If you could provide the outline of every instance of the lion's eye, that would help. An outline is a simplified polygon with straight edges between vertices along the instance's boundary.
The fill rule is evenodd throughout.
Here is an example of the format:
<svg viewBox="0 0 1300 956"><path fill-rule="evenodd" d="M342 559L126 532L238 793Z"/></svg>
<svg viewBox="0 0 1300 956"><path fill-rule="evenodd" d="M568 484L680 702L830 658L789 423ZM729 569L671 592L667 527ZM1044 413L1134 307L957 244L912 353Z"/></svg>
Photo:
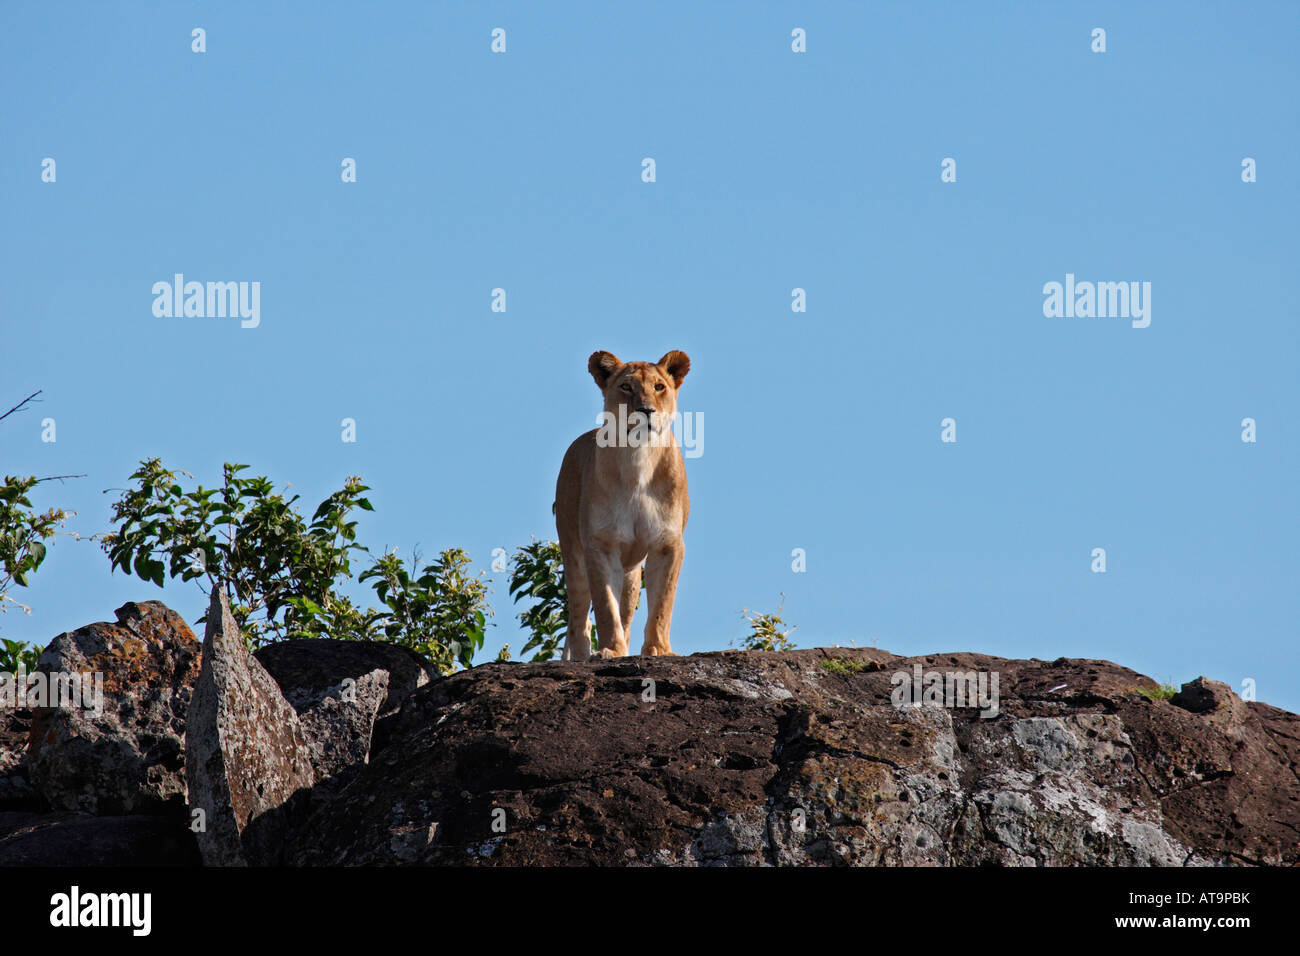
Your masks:
<svg viewBox="0 0 1300 956"><path fill-rule="evenodd" d="M655 392L660 392L664 390L665 386L661 383L656 383L655 388Z"/></svg>
<svg viewBox="0 0 1300 956"><path fill-rule="evenodd" d="M621 391L628 393L631 393L632 389L630 384L625 383L620 386Z"/></svg>

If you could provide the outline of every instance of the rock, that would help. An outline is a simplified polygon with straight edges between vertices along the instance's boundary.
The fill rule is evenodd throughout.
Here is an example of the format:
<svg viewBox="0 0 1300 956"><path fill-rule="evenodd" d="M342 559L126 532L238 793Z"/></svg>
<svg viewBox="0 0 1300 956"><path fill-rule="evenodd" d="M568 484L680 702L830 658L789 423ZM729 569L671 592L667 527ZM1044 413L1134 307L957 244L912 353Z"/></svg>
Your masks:
<svg viewBox="0 0 1300 956"><path fill-rule="evenodd" d="M376 642L313 639L272 643L254 654L278 684L302 722L318 780L325 780L353 764L366 762L372 750L381 749L386 738L385 729L410 694L439 675L425 659L403 646Z"/></svg>
<svg viewBox="0 0 1300 956"><path fill-rule="evenodd" d="M26 709L6 710L0 709L0 810L33 810L37 808L37 794L31 785L28 771L27 752L30 733L31 712Z"/></svg>
<svg viewBox="0 0 1300 956"><path fill-rule="evenodd" d="M214 586L206 620L202 667L194 689L186 736L186 767L191 811L203 810L204 828L196 835L205 865L270 865L279 862L284 829L301 809L315 780L307 745L298 717L272 677L250 653L229 609L222 585Z"/></svg>
<svg viewBox="0 0 1300 956"><path fill-rule="evenodd" d="M276 644L250 656L219 587L214 593L202 648L177 616L156 602L124 605L115 624L96 624L56 639L41 658L43 671L103 674L103 714L53 708L0 712L0 864L239 864L636 865L1300 865L1300 717L1261 703L1242 701L1226 684L1198 677L1168 701L1143 695L1155 682L1113 663L1089 660L1010 660L966 653L904 658L874 649L718 653L586 663L487 664L442 679L416 655L392 645L316 640ZM990 700L895 705L898 693L928 675L986 677ZM191 835L187 810L203 810L204 831Z"/></svg>
<svg viewBox="0 0 1300 956"><path fill-rule="evenodd" d="M1187 685L1184 700L1194 711L1137 693L1154 682L1116 664L1090 660L1023 661L963 653L903 658L878 650L823 649L772 653L733 652L579 663L487 664L433 682L408 697L391 728L391 739L304 823L291 832L285 861L296 864L585 865L1294 865L1300 862L1299 717L1253 701L1204 710L1206 690ZM925 673L998 675L997 708L894 705L897 672L910 687L914 664Z"/></svg>
<svg viewBox="0 0 1300 956"><path fill-rule="evenodd" d="M1211 680L1202 676L1191 682L1183 684L1181 690L1171 698L1170 703L1196 714L1213 714L1221 712L1228 712L1239 716L1241 712L1241 700L1226 683Z"/></svg>
<svg viewBox="0 0 1300 956"><path fill-rule="evenodd" d="M350 687L344 683L322 690L320 696L293 704L299 715L308 747L309 755L317 780L322 781L337 775L350 766L368 761L375 721L388 689L388 671L377 669L354 678Z"/></svg>
<svg viewBox="0 0 1300 956"><path fill-rule="evenodd" d="M47 674L102 675L102 713L75 706L34 708L29 759L31 782L41 797L54 809L104 814L165 813L183 809L185 801L184 731L191 690L200 666L200 643L181 617L160 602L127 603L116 611L117 623L96 623L55 637L40 656L38 670ZM82 687L90 691L94 682L87 678Z"/></svg>
<svg viewBox="0 0 1300 956"><path fill-rule="evenodd" d="M130 815L124 816L93 816L65 812L41 815L30 813L0 812L0 866L193 866L201 863L193 834L173 816Z"/></svg>

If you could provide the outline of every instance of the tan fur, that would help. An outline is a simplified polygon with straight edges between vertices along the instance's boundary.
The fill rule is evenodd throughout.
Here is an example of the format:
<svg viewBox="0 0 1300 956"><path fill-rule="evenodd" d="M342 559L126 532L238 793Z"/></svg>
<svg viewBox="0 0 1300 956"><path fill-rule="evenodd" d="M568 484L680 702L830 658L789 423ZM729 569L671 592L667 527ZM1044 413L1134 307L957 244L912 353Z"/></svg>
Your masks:
<svg viewBox="0 0 1300 956"><path fill-rule="evenodd" d="M684 461L671 429L676 410L676 394L691 365L685 353L673 350L656 363L640 362L623 363L610 352L598 351L590 356L588 368L604 396L604 409L618 425L612 429L594 429L575 440L565 454L556 487L556 519L567 584L570 628L564 653L565 660L585 661L592 655L587 613L594 606L600 658L627 656L632 615L640 593L640 566L644 562L649 612L641 655L671 655L669 634L676 587L684 553L683 533L690 512ZM639 409L650 410L648 431Z"/></svg>

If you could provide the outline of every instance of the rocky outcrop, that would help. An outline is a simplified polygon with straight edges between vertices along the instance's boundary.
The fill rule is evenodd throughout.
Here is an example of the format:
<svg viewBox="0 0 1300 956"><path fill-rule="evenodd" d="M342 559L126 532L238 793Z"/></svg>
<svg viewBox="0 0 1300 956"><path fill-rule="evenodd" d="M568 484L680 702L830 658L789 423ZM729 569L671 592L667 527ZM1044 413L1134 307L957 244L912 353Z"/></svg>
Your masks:
<svg viewBox="0 0 1300 956"><path fill-rule="evenodd" d="M191 813L199 813L198 841L204 862L209 865L278 864L285 832L316 781L303 731L297 716L272 677L250 653L231 613L222 587L214 587L205 625L202 666L194 691L186 734L186 765Z"/></svg>
<svg viewBox="0 0 1300 956"><path fill-rule="evenodd" d="M1166 701L1149 678L1102 660L1025 661L966 654L903 658L878 650L823 649L775 653L733 652L576 663L488 664L443 678L407 650L389 645L315 640L277 644L250 655L218 588L201 650L175 615L153 602L122 607L117 625L100 624L63 636L48 660L71 671L93 666L105 675L103 716L50 710L0 712L0 865L194 864L669 865L1300 865L1300 716L1242 700L1225 684L1199 677ZM970 676L983 699L944 700Z"/></svg>
<svg viewBox="0 0 1300 956"><path fill-rule="evenodd" d="M1125 865L1294 864L1300 861L1300 718L1264 704L1240 702L1225 685L1192 681L1173 702L1147 697L1155 683L1118 665L1092 660L1022 661L967 654L901 658L876 650L813 650L778 653L713 653L681 658L634 658L588 664L488 664L432 683L407 699L387 745L289 839L288 861L299 864L604 865ZM924 673L998 674L997 712L932 703L896 705L894 674L914 675L914 664Z"/></svg>
<svg viewBox="0 0 1300 956"><path fill-rule="evenodd" d="M101 814L166 813L182 810L185 802L184 732L191 688L199 670L200 644L183 619L160 602L128 603L116 611L117 623L95 623L54 638L41 655L37 669L46 675L62 675L65 706L33 707L28 763L30 779L39 796L53 809ZM76 675L81 675L81 706L67 706L67 691ZM54 676L49 685L56 686L60 677Z"/></svg>

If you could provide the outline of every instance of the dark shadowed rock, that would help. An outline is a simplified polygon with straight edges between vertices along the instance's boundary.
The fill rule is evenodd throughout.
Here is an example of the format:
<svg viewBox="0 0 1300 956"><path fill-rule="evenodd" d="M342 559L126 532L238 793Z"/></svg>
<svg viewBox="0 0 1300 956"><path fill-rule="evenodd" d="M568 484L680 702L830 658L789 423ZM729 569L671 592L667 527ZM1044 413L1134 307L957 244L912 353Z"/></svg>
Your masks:
<svg viewBox="0 0 1300 956"><path fill-rule="evenodd" d="M127 816L92 816L67 812L39 815L30 813L0 812L0 866L194 866L201 862L193 834L174 816L131 815Z"/></svg>
<svg viewBox="0 0 1300 956"><path fill-rule="evenodd" d="M231 613L221 585L214 587L206 620L202 667L194 690L186 736L186 763L191 811L202 810L206 826L196 835L204 862L209 865L273 864L279 861L285 824L291 821L315 781L307 746L297 715L261 664L249 652Z"/></svg>
<svg viewBox="0 0 1300 956"><path fill-rule="evenodd" d="M409 694L439 675L421 656L399 645L372 642L312 639L281 642L261 648L255 655L278 684L300 718L318 780L326 780L353 764L367 762L371 751L382 748L386 727Z"/></svg>
<svg viewBox="0 0 1300 956"><path fill-rule="evenodd" d="M109 814L170 812L183 808L185 800L184 731L191 690L199 669L200 643L181 617L159 602L126 603L116 611L117 623L96 623L55 637L40 656L38 670L47 674L88 675L82 683L83 692L94 688L93 675L102 675L102 714L84 707L34 708L29 763L32 785L53 809Z"/></svg>
<svg viewBox="0 0 1300 956"><path fill-rule="evenodd" d="M30 734L31 712L25 709L17 710L0 709L0 810L37 810L38 799L35 791L31 785L28 772L27 753Z"/></svg>
<svg viewBox="0 0 1300 956"><path fill-rule="evenodd" d="M1193 681L1183 684L1181 689L1169 701L1174 705L1197 714L1208 714L1224 712L1241 716L1242 712L1239 706L1242 702L1231 688L1225 683L1208 679L1202 676Z"/></svg>
<svg viewBox="0 0 1300 956"><path fill-rule="evenodd" d="M1182 865L1300 862L1300 718L1266 705L1239 701L1196 712L1138 693L1153 681L1115 664L1091 660L1023 661L963 653L901 659L881 650L819 650L776 653L713 653L681 658L632 658L594 663L488 664L434 682L409 696L393 726L391 743L353 773L338 794L291 834L287 860L297 864L908 865ZM914 663L925 672L998 674L997 713L935 704L895 707L893 673L911 676ZM854 663L824 666L831 657ZM1185 702L1202 701L1194 687Z"/></svg>

